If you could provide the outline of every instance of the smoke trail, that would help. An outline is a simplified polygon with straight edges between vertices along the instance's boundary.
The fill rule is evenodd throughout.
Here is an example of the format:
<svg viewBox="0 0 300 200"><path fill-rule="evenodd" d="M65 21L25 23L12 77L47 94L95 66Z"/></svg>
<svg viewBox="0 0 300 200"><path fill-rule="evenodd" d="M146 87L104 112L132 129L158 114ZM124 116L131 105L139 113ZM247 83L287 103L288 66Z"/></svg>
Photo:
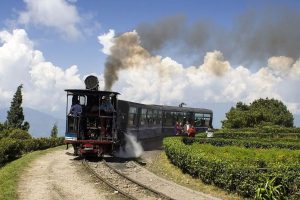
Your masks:
<svg viewBox="0 0 300 200"><path fill-rule="evenodd" d="M114 34L111 34L111 30L107 35L101 36L100 43L104 45L103 52L107 52L108 56L105 66L104 79L105 77L105 90L110 90L113 85L119 78L119 72L122 70L127 70L132 68L136 69L140 68L142 69L146 69L146 67L151 66L154 72L158 72L158 76L161 84L166 81L171 77L178 72L177 70L184 72L181 68L175 67L176 65L172 59L168 58L164 58L163 60L161 56L151 56L147 50L141 46L138 33L134 31L132 32L127 32L117 37L114 37ZM225 74L229 69L230 65L228 61L224 60L223 54L217 50L212 52L208 52L205 57L204 62L201 69L206 72L217 76L221 76ZM111 39L105 38L109 35L114 39L110 42L106 42ZM175 65L172 69L169 66Z"/></svg>
<svg viewBox="0 0 300 200"><path fill-rule="evenodd" d="M177 16L164 18L157 22L152 24L146 23L141 24L136 28L140 36L142 46L150 52L155 53L160 51L164 51L167 46L171 46L171 51L177 51L179 56L189 56L192 54L197 55L200 60L208 51L217 50L223 52L226 57L238 64L257 64L262 65L269 57L274 56L282 55L297 59L300 54L300 46L296 41L300 41L300 28L299 23L300 19L300 15L299 11L291 8L283 7L271 7L273 6L258 10L249 10L234 19L232 26L223 26L215 22L202 19L196 19L196 22L189 25L183 16Z"/></svg>
<svg viewBox="0 0 300 200"><path fill-rule="evenodd" d="M262 66L266 63L267 59L273 56L286 56L296 60L300 54L300 46L296 41L300 41L300 26L297 25L300 20L300 14L297 10L277 8L267 8L267 10L253 11L249 11L238 17L231 27L224 27L212 22L200 19L193 24L188 24L184 16L175 16L165 18L155 23L146 23L140 24L137 28L137 32L128 32L114 38L113 44L110 48L110 53L106 61L105 68L105 89L110 90L112 86L118 79L118 74L120 70L136 67L145 67L149 59L155 58L152 54L158 54L162 51L169 52L178 52L179 57L183 57L192 58L189 64L194 64L196 58L198 63L207 53L216 50L221 52L234 63L241 65L252 66L256 64L256 69ZM219 66L214 66L218 75L224 74L218 70ZM166 69L160 68L161 73Z"/></svg>
<svg viewBox="0 0 300 200"><path fill-rule="evenodd" d="M126 145L125 145L124 149L122 148L115 154L117 157L126 158L137 158L141 156L143 152L143 149L141 145L137 140L136 137L130 134L125 134Z"/></svg>
<svg viewBox="0 0 300 200"><path fill-rule="evenodd" d="M162 48L169 42L178 40L181 36L182 38L185 28L186 24L186 20L185 16L181 15L179 16L175 16L167 17L153 24L149 23L145 23L141 24L137 27L137 31L139 35L140 35L142 40L141 41L142 46L148 50L148 51L153 52Z"/></svg>
<svg viewBox="0 0 300 200"><path fill-rule="evenodd" d="M123 69L137 66L145 60L151 56L145 49L140 46L139 38L136 32L127 32L115 38L113 44L110 49L110 54L107 59L105 65L105 70L104 74L105 82L105 89L110 91L114 82L118 80L118 72Z"/></svg>
<svg viewBox="0 0 300 200"><path fill-rule="evenodd" d="M224 102L241 101L250 102L255 99L268 97L283 100L294 113L300 113L299 94L296 89L299 82L300 66L300 45L296 42L300 40L300 27L298 23L300 19L300 13L293 9L267 8L267 10L249 11L238 17L232 26L223 27L213 22L199 20L192 25L188 24L182 16L169 17L153 24L143 24L137 27L137 32L128 32L116 37L113 35L110 45L105 45L105 41L100 41L109 56L106 62L105 71L105 78L106 88L110 89L115 82L120 79L116 86L117 90L121 92L126 99L146 103L169 104L178 104L178 102L185 102L189 105L199 106L199 100L203 102ZM163 53L176 51L182 53L181 57L189 57L194 56L200 60L204 59L203 63L183 66L178 58L174 60ZM257 64L254 69L249 70L253 64ZM152 56L160 54L164 56ZM234 63L233 66L228 60Z"/></svg>

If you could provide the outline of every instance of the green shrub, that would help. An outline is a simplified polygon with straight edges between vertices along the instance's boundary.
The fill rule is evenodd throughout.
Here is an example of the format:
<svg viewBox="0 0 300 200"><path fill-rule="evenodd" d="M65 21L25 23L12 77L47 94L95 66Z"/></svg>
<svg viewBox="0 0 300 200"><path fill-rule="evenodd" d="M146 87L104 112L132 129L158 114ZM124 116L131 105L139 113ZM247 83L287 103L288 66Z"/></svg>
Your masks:
<svg viewBox="0 0 300 200"><path fill-rule="evenodd" d="M10 138L4 138L0 140L0 166L4 165L5 163L20 157L22 155L22 151L23 147L21 142L17 140Z"/></svg>
<svg viewBox="0 0 300 200"><path fill-rule="evenodd" d="M53 147L58 146L64 144L64 138L62 137L58 138L35 138L28 140L24 140L23 143L23 148L24 152L36 151L37 150L42 150Z"/></svg>
<svg viewBox="0 0 300 200"><path fill-rule="evenodd" d="M294 150L300 149L300 143L297 141L291 141L279 139L271 139L273 140L259 138L261 139L256 138L240 139L233 139L213 138L192 138L184 137L182 141L186 144L191 144L195 142L201 144L210 144L214 146L239 146L249 148L284 148Z"/></svg>
<svg viewBox="0 0 300 200"><path fill-rule="evenodd" d="M295 149L295 151L283 149L247 149L235 146L217 147L211 145L192 143L190 145L186 145L180 140L182 139L177 137L175 138L164 138L164 147L167 155L172 163L180 168L185 172L190 174L195 177L200 178L203 182L216 185L228 191L236 192L245 197L254 197L257 188L261 187L261 183L265 183L265 179L271 177L278 177L278 184L283 185L285 194L291 196L296 195L293 188L297 187L297 183L292 183L300 174L300 151Z"/></svg>
<svg viewBox="0 0 300 200"><path fill-rule="evenodd" d="M30 134L26 131L21 129L15 129L11 131L8 136L10 138L21 140L31 139L32 138Z"/></svg>
<svg viewBox="0 0 300 200"><path fill-rule="evenodd" d="M20 157L23 154L29 152L38 150L42 150L64 144L64 139L65 138L62 137L58 138L36 138L21 140L10 138L2 138L0 141L0 166L1 166L8 162Z"/></svg>
<svg viewBox="0 0 300 200"><path fill-rule="evenodd" d="M222 129L214 133L214 137L217 138L265 138L269 139L278 138L285 139L300 140L300 129L292 128L289 131L288 128L285 128L282 133L279 129L274 130L264 129Z"/></svg>

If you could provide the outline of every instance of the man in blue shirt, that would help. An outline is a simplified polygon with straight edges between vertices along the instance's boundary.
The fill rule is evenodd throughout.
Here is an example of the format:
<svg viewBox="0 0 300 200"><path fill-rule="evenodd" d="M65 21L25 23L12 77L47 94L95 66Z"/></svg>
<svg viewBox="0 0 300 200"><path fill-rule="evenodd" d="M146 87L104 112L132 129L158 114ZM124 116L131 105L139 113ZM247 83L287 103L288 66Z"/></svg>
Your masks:
<svg viewBox="0 0 300 200"><path fill-rule="evenodd" d="M74 116L80 116L82 112L82 105L81 107L80 103L78 99L74 101L72 105L70 110L69 115Z"/></svg>
<svg viewBox="0 0 300 200"><path fill-rule="evenodd" d="M107 95L104 99L104 100L100 106L100 110L102 110L106 112L106 113L110 113L115 112L115 110L111 102L109 97Z"/></svg>

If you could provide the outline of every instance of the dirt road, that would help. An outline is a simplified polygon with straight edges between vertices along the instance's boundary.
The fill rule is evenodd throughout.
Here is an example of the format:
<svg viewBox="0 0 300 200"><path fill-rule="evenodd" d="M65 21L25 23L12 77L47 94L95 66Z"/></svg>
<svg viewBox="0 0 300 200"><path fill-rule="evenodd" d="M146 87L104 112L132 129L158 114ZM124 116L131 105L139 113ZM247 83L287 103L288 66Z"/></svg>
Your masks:
<svg viewBox="0 0 300 200"><path fill-rule="evenodd" d="M84 170L80 162L75 160L71 154L72 150L65 150L61 149L50 153L34 161L22 176L18 189L18 195L20 200L41 200L72 199L77 199L94 200L99 199L103 200L108 199L120 199L120 197L109 190L95 180L88 174Z"/></svg>
<svg viewBox="0 0 300 200"><path fill-rule="evenodd" d="M21 177L18 188L18 197L22 200L51 200L62 199L67 200L71 199L90 200L88 199L95 200L99 199L104 200L111 200L124 199L124 197L109 188L103 183L98 181L86 171L80 160L73 160L77 158L72 155L73 150L70 148L69 150L59 149L43 156L31 163L25 172ZM136 164L131 167L126 166L127 174L131 169L135 173L131 173L132 178L137 180L145 185L148 185L174 199L217 199L217 198L185 188L172 182L165 180L155 175L143 168L139 167ZM142 155L147 162L151 162L153 158L157 153L155 150Z"/></svg>

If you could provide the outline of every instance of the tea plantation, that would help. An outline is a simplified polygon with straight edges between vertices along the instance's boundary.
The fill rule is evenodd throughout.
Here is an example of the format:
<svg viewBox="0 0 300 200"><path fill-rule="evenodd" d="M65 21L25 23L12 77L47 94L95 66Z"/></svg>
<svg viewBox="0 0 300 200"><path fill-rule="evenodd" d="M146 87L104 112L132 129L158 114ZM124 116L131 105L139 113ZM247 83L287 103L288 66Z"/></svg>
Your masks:
<svg viewBox="0 0 300 200"><path fill-rule="evenodd" d="M165 152L172 163L180 168L183 172L191 174L193 177L201 179L204 183L213 184L229 192L237 193L243 197L259 199L300 199L300 133L299 129L290 129L284 130L261 130L259 133L259 129L222 130L214 134L214 138L206 138L206 135L202 133L193 138L181 137L175 137L165 138L164 143Z"/></svg>

